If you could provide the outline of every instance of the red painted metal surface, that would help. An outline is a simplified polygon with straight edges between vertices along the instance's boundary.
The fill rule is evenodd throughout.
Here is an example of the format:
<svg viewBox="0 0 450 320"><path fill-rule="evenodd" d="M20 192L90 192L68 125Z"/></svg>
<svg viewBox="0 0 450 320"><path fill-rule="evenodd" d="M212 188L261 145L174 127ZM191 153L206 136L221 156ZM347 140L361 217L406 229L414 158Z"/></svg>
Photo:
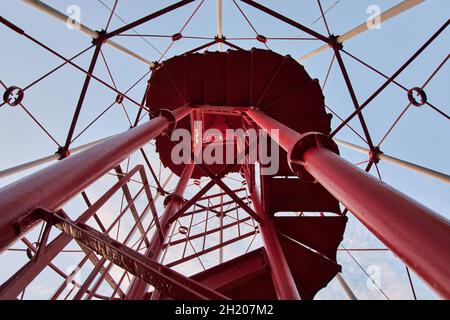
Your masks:
<svg viewBox="0 0 450 320"><path fill-rule="evenodd" d="M450 223L418 203L354 167L335 154L339 152L330 139L354 117L358 117L371 153L381 151L373 143L361 111L391 83L396 83L395 78L427 48L449 24L448 20L415 54L366 101L360 105L341 55L342 47L331 34L320 1L319 5L329 38L283 15L253 1L247 0L243 2L328 44L334 49L336 58L356 110L331 133L330 116L326 112L321 88L294 59L266 50L254 49L247 51L221 37L160 63L174 42L185 38L183 31L204 1L199 4L180 31L172 36L172 43L152 68L152 75L140 104L94 75L94 68L101 53L100 48L105 41L192 2L184 0L157 11L111 32L101 31L94 43L95 49L89 69L85 70L72 61L87 49L69 60L1 16L0 23L63 60L63 64L29 86L24 91L68 63L86 75L65 144L58 150L62 158L69 158L0 190L0 251L4 250L39 222L43 211L48 222L36 244L21 239L30 250L31 260L0 287L0 299L15 299L45 267L49 266L66 279L51 298L57 298L64 290L68 281L74 283L73 276L66 275L50 262L74 239L88 247L81 247L86 255L79 265L91 260L95 267L75 294L74 299L109 298L95 293L105 278L114 290L112 297L125 295L119 288L126 274L116 283L109 273L114 264L135 276L126 295L126 299L147 299L149 283L157 287L150 298L212 299L312 299L341 269L336 260L337 247L342 240L347 219L344 215L348 209L398 256L444 297L450 298ZM159 135L179 120L178 126L192 131L192 120L201 120L203 130L210 128L247 128L252 125L246 114L263 129L280 129L280 136L271 142L280 144L280 169L272 176L258 177L253 165L175 165L170 157L173 144L167 135ZM120 104L125 98L140 108L132 130L115 136L84 152L70 157L68 152L91 78L118 94L116 102ZM121 170L120 162L139 148L157 186L158 194L166 195L165 184L161 185L142 146L153 137L162 163L180 177L175 191L166 197L164 214L158 216L144 169L139 165L126 174ZM75 222L52 213L74 196L113 168L120 180L91 206L87 194L82 194L89 207ZM176 245L219 233L220 243L206 248L204 242L202 250L163 265L157 262L164 250ZM170 268L209 253L220 249L219 265L188 278L175 272ZM226 246L259 233L265 246L224 263L221 250ZM120 187L127 204L109 227L105 228L96 213ZM222 181L227 173L244 171L252 201L236 193L243 189L233 190ZM124 240L118 242L107 235L127 211L131 211L135 223ZM190 178L198 179L205 176L211 179L195 196L186 201L182 196ZM189 228L183 226L186 237L173 241L168 239L171 224L180 218L191 216ZM205 232L190 235L194 214L206 212ZM254 229L225 240L223 231L253 221ZM134 197L127 183L139 169L143 186ZM249 215L226 225L223 219L229 213L238 208L245 210ZM219 42L235 50L220 52L194 53ZM234 2L256 34L256 39L265 45L273 39L258 33L238 4ZM140 217L134 203L145 190L147 204ZM65 232L47 245L50 229L54 223ZM140 231L140 242L137 251L126 247L136 231ZM221 219L219 227L208 230L208 213L216 215ZM152 121L138 127L145 102ZM92 217L98 222L102 233L82 224ZM141 223L150 209L154 218L147 229ZM225 192L210 196L205 194L216 184ZM219 205L200 205L200 201L221 198ZM154 221L156 230L150 242L146 236ZM148 247L144 256L138 252L141 243ZM224 211L224 204L236 203L236 207ZM305 212L320 212L318 217L304 216ZM103 257L92 259L91 248ZM348 208L342 214L337 200ZM298 214L290 217L277 215L285 212ZM186 116L192 111L187 105L196 109L189 120ZM374 163L374 156L368 163L367 172ZM260 186L256 187L254 178L260 178ZM229 196L232 200L224 203L223 196ZM108 258L112 262L106 267L102 267ZM58 144L56 140L38 123L43 130Z"/></svg>
<svg viewBox="0 0 450 320"><path fill-rule="evenodd" d="M183 104L193 105L201 115L203 129L216 128L219 122L230 129L245 128L242 117L236 117L232 112L244 112L255 106L264 110L272 117L302 132L314 130L326 134L330 132L330 117L325 111L323 96L318 82L310 78L302 66L290 57L280 55L270 51L254 49L249 51L208 52L204 54L187 54L167 60L153 73L149 83L147 106L151 112L157 112L163 106L174 108ZM307 261L302 264L316 267L324 272L305 272L294 279L284 255L291 255L293 249L283 252L289 243L282 247L270 215L283 210L295 212L306 211L323 211L340 213L337 200L320 185L314 185L298 180L292 180L291 190L299 190L297 195L290 195L290 199L286 202L282 188L276 188L276 178L272 182L272 188L268 188L273 177L264 177L267 190L262 196L265 209L261 208L259 215L260 228L272 269L272 277L280 299L300 299L299 288L301 283L303 299L312 299L319 289L323 288L340 269L336 264L324 262L310 250L300 253ZM161 136L156 139L156 144L162 163L176 173L183 167L172 163L170 156L172 144L167 137ZM205 174L226 191L228 189L219 178L215 178L213 174L224 168L217 167L210 169L200 164L193 174L197 178ZM280 150L281 165L276 175L292 175L284 150ZM191 122L185 121L178 126L191 130ZM339 242L342 238L343 228L332 239ZM235 195L228 190L228 195L239 204ZM328 251L335 255L337 249L328 247ZM193 203L200 198L196 196L189 202ZM167 95L167 92L175 92L175 95ZM253 217L253 211L246 211ZM210 182L203 190L212 185Z"/></svg>
<svg viewBox="0 0 450 320"><path fill-rule="evenodd" d="M265 250L266 250L270 264L272 278L277 294L278 299L283 300L300 300L300 295L298 291L297 286L286 259L285 254L277 236L277 234L272 222L267 216L263 222L259 227Z"/></svg>
<svg viewBox="0 0 450 320"><path fill-rule="evenodd" d="M322 254L336 263L336 254L339 245L342 240L347 221L347 217L339 215L336 216L324 216L326 217L316 216L288 217L276 217L274 220L274 224L277 231L281 234L300 243ZM320 236L318 236L318 229L320 232Z"/></svg>
<svg viewBox="0 0 450 320"><path fill-rule="evenodd" d="M253 187L252 200L257 213L262 219L262 223L260 223L259 228L271 269L271 274L277 295L280 300L300 300L300 295L288 264L282 247L277 236L277 233L274 227L273 222L265 210L260 199L262 193L254 185Z"/></svg>
<svg viewBox="0 0 450 320"><path fill-rule="evenodd" d="M254 49L249 51L239 50L224 52L187 53L164 61L153 73L149 82L146 104L152 114L157 114L161 108L173 109L188 104L199 110L203 131L214 127L218 120L230 129L244 128L244 121L239 112L253 106L264 109L267 114L301 132L316 131L329 134L331 117L325 112L323 95L317 80L312 79L301 65L290 56L284 56L268 50ZM163 164L179 176L184 166L172 163L171 152L173 144L168 137L161 136L156 139L156 146ZM185 128L191 132L191 122L186 119L178 124L178 128ZM289 174L289 169L284 161L280 168L279 175ZM193 177L197 179L206 174L196 167ZM217 174L224 166L214 164L210 169ZM234 111L234 115L226 115L227 111ZM281 158L285 157L283 149L281 152ZM234 168L231 172L236 172L240 168Z"/></svg>
<svg viewBox="0 0 450 320"><path fill-rule="evenodd" d="M251 299L262 300L271 300L277 298L271 279L269 262L265 250L260 248L218 265L207 270L196 274L190 278L201 283L227 296L234 300L247 300ZM161 294L160 299L167 299L170 297Z"/></svg>
<svg viewBox="0 0 450 320"><path fill-rule="evenodd" d="M441 216L384 183L365 173L330 151L322 148L313 148L304 154L305 168L338 199L370 230L388 247L435 290L446 298L450 298L450 235L450 222Z"/></svg>
<svg viewBox="0 0 450 320"><path fill-rule="evenodd" d="M99 254L112 262L128 271L132 274L138 276L173 298L190 300L205 299L226 300L226 297L195 281L184 276L125 246L119 242L84 224L75 224L66 217L62 216L62 212L58 211L57 213L41 212L43 218Z"/></svg>
<svg viewBox="0 0 450 320"><path fill-rule="evenodd" d="M15 299L31 282L34 278L42 272L46 266L50 264L53 259L72 241L71 237L65 234L61 234L46 246L46 250L41 256L39 260L31 260L27 263L11 277L0 286L0 299ZM99 199L82 214L78 218L76 222L86 223L107 201L109 199L142 167L135 167L126 174ZM110 228L114 226L120 219L116 219L112 224Z"/></svg>
<svg viewBox="0 0 450 320"><path fill-rule="evenodd" d="M162 233L156 233L150 241L150 245L147 249L145 255L150 258L157 261L161 255L164 242L166 241L171 226L170 219L182 205L184 201L183 195L189 180L195 167L194 162L185 166L185 168L182 173L179 181L173 193L166 198L167 201L165 211L159 219ZM148 284L141 279L135 278L130 285L126 298L132 300L142 299L148 288Z"/></svg>
<svg viewBox="0 0 450 320"><path fill-rule="evenodd" d="M330 117L325 113L323 98L317 81L312 80L298 63L288 56L284 57L269 51L255 49L251 51L235 51L224 53L194 54L172 59L166 62L153 72L147 92L147 104L152 114L160 112L163 106L173 110L176 120L182 119L191 109L182 106L195 102L203 104L196 107L201 114L203 128L215 127L218 122L235 129L244 127L240 113L248 110L250 104L258 105L279 120L293 126L300 131L315 130L329 134ZM232 200L258 222L271 268L272 281L266 276L260 279L267 282L263 285L268 288L274 283L278 298L283 299L312 299L319 289L326 285L339 270L337 265L324 267L317 255L308 249L295 249L275 230L273 214L280 210L283 199L269 196L270 191L262 194L263 200L258 214L222 181L226 173L237 170L237 166L231 165L210 168L200 163L195 171L195 165L185 166L175 192L167 197L166 210L157 221L158 231L154 234L146 253L147 258L157 260L161 254L171 223L183 215L188 208L199 200L215 184L221 187ZM303 188L303 195L309 198L317 197L326 200L318 209L339 213L337 202L325 189L296 180L293 187ZM91 165L102 166L102 170L96 172L95 179L122 160L126 152L133 151L142 146L143 138L129 147L135 136L119 143L122 153L114 159L108 158L109 162L105 162L105 158L90 160ZM196 195L185 204L182 196L189 179L193 174L210 176L211 181ZM126 296L127 299L140 299L145 298L148 284L140 278L136 278L132 281ZM241 239L254 235L253 231L169 264L173 266ZM166 136L158 136L157 141L157 149L164 164L173 146ZM101 259L75 297L80 299L88 289L105 261ZM154 132L148 132L146 137L155 137L169 126L169 118L152 118L148 125L163 122ZM288 209L294 211L300 211L315 208L310 205L302 206L302 202L292 202ZM131 202L131 195L126 185L121 187L135 219L137 215ZM278 174L290 175L287 161L283 160ZM178 127L190 128L191 122L185 119L178 122ZM79 163L76 155L60 163ZM302 256L302 267L297 266L292 257ZM57 209L56 205L49 206L39 203L36 207ZM89 171L80 170L80 175L90 177ZM166 89L178 93L167 97ZM117 151L118 145L108 148L109 152ZM269 299L273 291L269 290L263 298ZM157 298L160 294L156 290L152 295L152 299ZM177 168L169 163L169 167L177 174ZM143 233L143 228L137 220L136 225ZM121 168L116 167L116 174L122 174ZM187 82L187 76L194 77L199 77ZM312 273L307 270L315 269L323 271ZM200 73L198 68L199 64L205 65ZM300 114L298 100L302 101ZM219 232L223 233L225 227L221 226ZM82 182L78 188L82 188L86 185ZM280 152L285 160L285 151ZM129 131L140 130L141 126ZM16 293L21 286L15 286ZM129 149L123 150L125 143ZM287 83L281 79L290 79ZM261 201L254 199L254 204ZM291 271L292 266L297 269ZM94 288L98 288L98 281ZM266 66L261 69L259 65ZM235 85L245 83L248 85Z"/></svg>
<svg viewBox="0 0 450 320"><path fill-rule="evenodd" d="M61 161L19 181L0 189L0 210L1 214L0 221L0 251L4 250L40 220L29 215L33 210L39 208L45 208L49 210L56 210L81 191L147 142L163 132L170 125L170 119L160 116L147 123L123 133L112 137L101 143L85 151ZM174 111L175 119L180 120L191 112L190 107L183 107Z"/></svg>
<svg viewBox="0 0 450 320"><path fill-rule="evenodd" d="M294 170L301 166L353 213L370 230L433 288L444 297L450 298L450 270L448 266L450 262L450 225L449 221L384 183L378 180L349 163L335 154L337 147L333 147L333 142L327 137L314 132L304 136L261 112L255 111L246 112L262 129L279 129L279 137L277 141L289 154L289 160ZM327 150L331 148L334 152Z"/></svg>

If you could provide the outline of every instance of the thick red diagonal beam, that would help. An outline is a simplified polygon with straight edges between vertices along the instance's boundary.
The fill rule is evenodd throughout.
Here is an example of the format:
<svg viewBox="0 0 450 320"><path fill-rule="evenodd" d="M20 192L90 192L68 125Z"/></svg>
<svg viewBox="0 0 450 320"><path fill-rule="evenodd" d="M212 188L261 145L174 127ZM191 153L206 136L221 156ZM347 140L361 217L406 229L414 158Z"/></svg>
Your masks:
<svg viewBox="0 0 450 320"><path fill-rule="evenodd" d="M185 203L183 205L173 216L169 218L169 223L173 223L175 221L180 217L191 207L205 194L216 184L212 180L208 182L208 184L203 187L195 196L190 199Z"/></svg>
<svg viewBox="0 0 450 320"><path fill-rule="evenodd" d="M128 234L121 242L125 247L134 236L140 224L141 225L149 210L154 210L153 198L149 192L148 183L143 166L139 166L139 172L144 186L136 194L125 208L123 208L121 212L108 229L108 230L102 232L107 235L111 231L113 227L131 207L144 189L145 189L148 196L148 204L143 210L142 214L140 215L136 212L136 222L129 231ZM102 273L100 277L97 278L95 283L91 289L91 293L86 298L91 299L93 295L98 289L110 271L113 266L111 262L105 269L103 265L106 261L102 259L95 264L96 268L91 273L83 285L74 297L74 300L82 298L89 288L91 284L95 279L99 271ZM147 234L152 227L154 221L157 221L156 211L154 216L156 220L152 220L149 224L148 228L141 234L140 240L141 245L147 237ZM159 223L155 223L158 227L156 234L160 231ZM85 245L81 245L82 249ZM102 268L106 272L102 272ZM112 287L117 291L116 287Z"/></svg>
<svg viewBox="0 0 450 320"><path fill-rule="evenodd" d="M198 193L194 198L198 199L205 194L208 189L206 187L211 188L215 183L233 200L243 209L255 220L258 222L261 222L261 218L232 190L221 180L225 175L234 165L234 164L226 166L219 174L216 174L198 159L197 159L196 163L198 163L198 167L206 174L212 179L202 190L207 190L203 193ZM235 157L235 160L240 158L242 155L246 155L250 148L254 148L256 145L247 145L245 149ZM177 212L177 217L181 216L187 209L187 208L183 211Z"/></svg>
<svg viewBox="0 0 450 320"><path fill-rule="evenodd" d="M120 297L124 298L125 297L125 293L121 290L119 286L109 272L109 270L101 265L100 267L100 259L88 248L79 242L77 243L81 246L80 247L88 258L90 260L94 267L98 265L99 267L99 272L101 275L102 279L106 279L104 280L110 285L113 290L117 290ZM84 291L87 292L88 290Z"/></svg>
<svg viewBox="0 0 450 320"><path fill-rule="evenodd" d="M301 298L292 273L289 266L271 217L269 215L264 208L262 190L259 184L256 183L256 179L261 177L261 173L256 171L255 166L252 166L253 174L246 174L247 183L250 187L251 193L250 195L255 209L260 219L259 228L270 266L272 280L278 297L281 300L300 300Z"/></svg>
<svg viewBox="0 0 450 320"><path fill-rule="evenodd" d="M94 146L82 152L61 161L5 187L0 190L0 251L7 249L10 245L34 226L40 220L31 214L36 208L45 208L49 210L56 210L84 189L149 141L157 136L167 129L174 119L177 121L183 118L191 112L191 107L182 107L173 111L171 116L159 116L144 124L117 135L113 136Z"/></svg>
<svg viewBox="0 0 450 320"><path fill-rule="evenodd" d="M146 16L126 25L113 31L106 34L105 37L106 39L110 39L110 38L127 31L136 27L153 19L172 11L192 2L196 0L183 0L164 8Z"/></svg>
<svg viewBox="0 0 450 320"><path fill-rule="evenodd" d="M225 300L228 298L221 294L151 259L125 246L104 234L84 224L75 224L67 218L62 216L63 212L60 211L56 214L41 211L43 218L54 224L58 228L75 239L81 242L95 252L122 268L146 281L169 296L176 299L194 300L203 299Z"/></svg>
<svg viewBox="0 0 450 320"><path fill-rule="evenodd" d="M64 283L68 284L72 284L76 287L81 287L81 286L78 282L74 280L73 276L65 273L60 269L52 263L50 262L47 266L53 270L53 271L64 279L65 279ZM36 247L24 237L22 240L27 247L34 253L38 252L37 251ZM106 297L96 294L92 295L99 299L105 299ZM84 260L83 264L86 262L87 258L86 256L86 260ZM12 300L13 298L9 299Z"/></svg>
<svg viewBox="0 0 450 320"><path fill-rule="evenodd" d="M138 228L138 225L142 223L143 219L147 216L148 211L152 211L154 219L150 221L147 228L142 235L139 243L137 249L138 250L143 243L148 233L155 223L157 229L155 232L154 237L163 236L154 205L154 201L149 189L148 185L148 181L145 174L145 171L141 165L139 172L147 194L148 203L138 218L126 237L121 242L125 247L134 236ZM96 282L91 289L91 293L88 295L87 299L91 299L93 295L98 289L102 283L105 278L105 274L104 274L97 278ZM130 204L123 209L119 215L114 221L113 223L104 234L109 234L115 224L120 220L124 213L128 211ZM105 269L108 274L114 264L110 263L109 262L109 265ZM139 191L133 199L132 204L136 200L136 196L139 195ZM113 296L118 292L117 287ZM82 292L81 288L77 294L77 295Z"/></svg>
<svg viewBox="0 0 450 320"><path fill-rule="evenodd" d="M295 173L302 176L305 171L313 177L347 208L377 237L435 290L445 298L450 298L450 221L358 168L337 155L338 149L330 137L319 133L312 133L300 134L285 125L258 111L247 111L249 117L270 134L272 129L279 129L279 137L272 137L282 148L288 152L290 165Z"/></svg>
<svg viewBox="0 0 450 320"><path fill-rule="evenodd" d="M162 187L160 182L147 156L143 148L140 148L141 153L147 166L150 171L155 183L156 183L157 187L157 190L161 192L161 193L165 192L164 188ZM143 109L138 109L141 110Z"/></svg>
<svg viewBox="0 0 450 320"><path fill-rule="evenodd" d="M72 241L72 238L65 234L61 234L55 238L52 242L47 245L45 250L38 260L31 260L20 269L9 279L0 286L0 300L5 299L15 299L33 280L43 269L49 265L54 258ZM76 221L85 223L119 190L123 184L128 182L131 177L139 170L140 166L137 166L124 176L102 196L83 213ZM110 229L115 225L115 221L109 228Z"/></svg>

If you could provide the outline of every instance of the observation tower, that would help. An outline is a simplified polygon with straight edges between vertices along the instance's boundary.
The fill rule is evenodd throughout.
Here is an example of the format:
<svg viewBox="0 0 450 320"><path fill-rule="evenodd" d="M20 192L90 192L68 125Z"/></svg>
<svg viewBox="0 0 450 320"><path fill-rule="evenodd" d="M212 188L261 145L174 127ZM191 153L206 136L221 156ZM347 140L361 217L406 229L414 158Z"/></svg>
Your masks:
<svg viewBox="0 0 450 320"><path fill-rule="evenodd" d="M59 63L31 81L14 85L7 73L0 76L3 93L0 117L9 112L24 112L55 146L53 155L26 159L0 171L3 182L0 192L0 242L2 265L9 264L0 289L0 299L23 299L36 283L44 283L50 299L151 300L165 299L264 300L312 300L333 284L347 300L358 298L344 273L346 266L339 254L348 254L384 297L389 298L379 283L360 264L351 252L392 252L403 268L408 288L417 299L412 278L424 283L442 298L450 299L450 222L440 214L382 180L378 164L385 162L447 188L450 175L385 152L382 145L397 124L402 122L405 112L429 112L448 128L448 114L433 101L433 94L426 89L431 80L444 70L448 55L431 67L425 79L410 88L401 83L401 74L408 68L413 68L416 59L447 35L448 18L423 41L416 41L416 49L391 73L384 73L346 50L346 44L371 32L371 22L391 23L426 4L418 0L404 0L340 35L333 34L327 19L340 1L312 1L324 32L255 1L178 1L127 23L119 16L119 7L133 6L126 1L111 1L111 7L101 1L108 14L107 25L98 24L98 31L40 0L23 0L23 7L41 18L48 16L75 27L71 32L88 34L93 44L72 56L34 35L33 29L6 15L0 17L2 33L37 47ZM64 104L65 113L71 114L69 123L57 126L64 135L56 138L28 106L43 104L32 91L66 68L82 76L81 94L78 87L62 85L68 97L77 92L74 105ZM386 90L398 90L407 106L398 117L386 119L390 124L382 140L373 137L366 112ZM217 27L210 37L188 35L189 25L207 4L217 16ZM180 11L190 13L177 32L170 34L144 34L145 27ZM226 37L223 26L223 5L242 16L242 27L248 24L253 37ZM258 32L249 15L259 16L302 33L297 37L273 37ZM377 77L377 84L364 101L357 91L348 61ZM147 41L162 37L170 42L157 60L133 48L127 37ZM121 61L130 60L146 72L130 87L120 86L117 79L127 72ZM301 58L270 48L275 41L307 42ZM331 59L320 77L309 72L308 61L326 53ZM89 94L101 86L113 103L102 112ZM379 248L362 248L362 233L351 236L355 224L371 235ZM332 102L338 111L330 107L326 88L335 87L345 93L346 100ZM94 126L109 110L123 111L120 124L115 117L99 126ZM203 43L171 54L171 48L189 40ZM20 151L19 135L2 138L15 141L5 153ZM346 156L350 152L360 153L365 159L358 163ZM359 144L340 138L344 131L359 140ZM181 134L186 134L188 147L179 152ZM81 143L84 133L94 131L94 138ZM345 237L352 237L353 249L343 243ZM87 67L77 60L89 56ZM108 52L116 66L108 62ZM46 121L58 121L55 115Z"/></svg>

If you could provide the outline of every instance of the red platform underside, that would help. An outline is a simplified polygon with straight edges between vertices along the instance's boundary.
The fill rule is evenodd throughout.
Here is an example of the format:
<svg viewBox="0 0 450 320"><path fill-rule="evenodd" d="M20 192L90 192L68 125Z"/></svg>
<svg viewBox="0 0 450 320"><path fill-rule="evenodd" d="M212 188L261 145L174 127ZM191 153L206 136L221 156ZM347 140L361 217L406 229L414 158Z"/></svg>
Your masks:
<svg viewBox="0 0 450 320"><path fill-rule="evenodd" d="M314 131L329 134L331 117L325 112L323 95L318 81L311 79L302 66L289 56L283 56L268 50L253 49L249 51L207 52L203 54L191 53L169 59L153 72L147 97L147 105L154 116L162 109L172 110L184 105L199 107L195 119L202 121L204 131L220 123L231 129L248 128L239 112L233 115L204 111L210 106L225 112L237 107L257 107L273 118L301 133ZM306 183L295 177L288 166L286 151L279 148L280 167L276 174L263 177L263 198L265 213L273 217L279 240L299 292L303 299L311 299L341 270L336 261L336 249L342 239L347 218L343 216L323 217L275 217L276 212L330 212L340 214L338 201L319 184ZM276 295L265 250L260 249L196 275L192 278L234 299L276 299ZM156 148L163 164L179 176L184 165L175 165L171 160L171 151L174 145L166 135L156 138ZM192 119L185 119L176 126L191 130ZM204 173L196 168L192 177L200 178ZM211 170L219 172L224 166L212 165Z"/></svg>
<svg viewBox="0 0 450 320"><path fill-rule="evenodd" d="M330 130L330 117L324 110L324 98L317 80L312 80L302 66L289 56L283 56L268 50L253 49L250 51L207 52L203 54L193 53L177 56L166 61L151 75L149 90L147 96L147 106L153 114L157 114L162 108L172 110L187 104L193 106L205 107L210 106L227 108L252 106L260 108L267 114L301 133L313 131L329 134ZM156 145L163 164L177 174L181 174L183 166L173 164L170 158L172 144L166 136L156 138ZM234 129L243 127L243 122L241 116L228 116L220 115L225 121L227 127ZM281 165L278 175L291 175L286 160L286 153L280 150ZM211 128L217 115L205 112L202 116L204 130ZM186 119L177 125L184 128L191 129L190 119ZM197 169L194 173L193 178L199 178L203 173ZM219 171L222 166L216 166L215 171Z"/></svg>

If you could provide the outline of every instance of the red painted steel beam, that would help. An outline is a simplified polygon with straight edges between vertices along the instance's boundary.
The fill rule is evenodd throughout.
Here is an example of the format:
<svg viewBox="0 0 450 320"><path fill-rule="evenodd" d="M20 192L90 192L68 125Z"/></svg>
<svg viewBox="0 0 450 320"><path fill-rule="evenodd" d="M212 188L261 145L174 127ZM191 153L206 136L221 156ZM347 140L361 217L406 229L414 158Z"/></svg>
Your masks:
<svg viewBox="0 0 450 320"><path fill-rule="evenodd" d="M268 271L269 267L266 254L263 248L260 248L255 250L204 271L191 276L192 279L210 288L219 292L226 293L231 292L240 287L245 286L256 277L263 275ZM231 293L230 298L235 299L242 299L242 295L239 293ZM162 300L168 297L162 296Z"/></svg>
<svg viewBox="0 0 450 320"><path fill-rule="evenodd" d="M264 245L268 258L271 270L271 274L277 295L278 299L283 300L301 300L299 293L282 248L273 225L273 222L269 220L268 214L260 213L264 216L263 223L259 225L259 228Z"/></svg>
<svg viewBox="0 0 450 320"><path fill-rule="evenodd" d="M81 243L79 241L78 243L89 259L93 264L95 268L88 277L73 298L73 300L81 300L84 294L88 292L90 286L95 279L97 281L91 291L88 298L93 296L101 283L102 283L104 279L111 285L112 289L122 292L109 273L110 269L112 265L110 264L106 267L102 267L106 263L106 259L99 260L95 254L92 254L92 251ZM145 175L145 171L141 165L140 165L133 169L132 172L136 172L138 168L141 175L143 185L133 198L127 186L129 197L128 205L123 209L119 215L107 229L103 227L100 228L104 234L108 234L126 212L133 207L140 194L148 187L148 182ZM138 228L141 232L141 236L143 239L147 239L146 235L147 233L143 228L141 231L142 225L142 221L149 209L147 205L141 216L136 212L132 214L135 219L136 223L131 229L122 243L126 245L135 233ZM126 181L122 185L122 189L125 195L124 185L125 187L130 178L124 179L125 174L119 169L118 176L120 181ZM98 273L101 273L100 277L96 279ZM121 168L119 164L115 169ZM150 197L148 201L154 201ZM122 293L122 299L126 295ZM88 206L91 207L91 205L88 201ZM97 216L94 213L94 218Z"/></svg>
<svg viewBox="0 0 450 320"><path fill-rule="evenodd" d="M204 195L215 185L215 181L211 180L193 197L186 202L171 218L170 216L169 223L173 223L175 221L179 218L182 217L185 212L191 207Z"/></svg>
<svg viewBox="0 0 450 320"><path fill-rule="evenodd" d="M223 182L222 179L217 178L215 174L206 166L201 164L198 164L199 168L208 175L211 179L213 181L232 199L243 209L255 220L259 222L261 222L261 218L252 209Z"/></svg>
<svg viewBox="0 0 450 320"><path fill-rule="evenodd" d="M160 226L157 218L156 209L154 206L154 200L151 194L149 187L148 180L142 166L139 171L141 178L143 184L147 194L148 203L143 210L141 215L138 215L136 222L131 229L128 234L122 242L121 241L122 245L126 246L133 237L138 229L138 225L142 223L142 221L147 215L148 211L152 211L153 215L153 218L150 222L148 228L144 232L140 238L141 238L137 248L138 252L140 247L144 242L144 239L146 239L148 233L152 227L154 223L157 227L156 233L161 232ZM108 275L113 265L111 261L105 269L105 272L101 276L96 279L96 282L93 286L90 291L91 291L87 297L88 300L92 299L93 295L98 289L104 280L106 275ZM126 207L125 207L113 223L104 234L109 234L115 224L120 220L124 213L128 211L128 208L130 208L130 204ZM139 197L140 191L131 199L131 203L135 203L136 199ZM116 292L119 292L119 288L115 287L113 296L115 296ZM121 299L125 298L125 293Z"/></svg>
<svg viewBox="0 0 450 320"><path fill-rule="evenodd" d="M164 188L162 187L160 182L145 152L143 148L140 148L141 153L148 168L157 186L157 190L161 192L165 192ZM143 109L138 109L141 110Z"/></svg>
<svg viewBox="0 0 450 320"><path fill-rule="evenodd" d="M72 284L76 287L80 288L81 286L82 285L75 281L72 276L65 273L55 265L52 262L48 263L48 267L50 268L57 274L64 279L65 279L64 283L67 285L68 284ZM21 239L25 245L34 253L36 254L38 249L30 242L25 238ZM94 294L95 297L99 299L103 299L107 297L105 297L97 294ZM5 300L2 298L0 298L0 300ZM12 300L13 298L9 299ZM90 292L89 289L88 292Z"/></svg>
<svg viewBox="0 0 450 320"><path fill-rule="evenodd" d="M169 218L169 222L172 223L182 216L192 205L198 201L216 184L215 180L211 179L199 192L185 203L184 204L176 213ZM229 164L224 168L219 172L219 173L215 175L215 179L218 180L222 179L236 164ZM236 159L242 154L244 154L249 151L247 149L241 153ZM202 161L198 161L196 162L200 162Z"/></svg>
<svg viewBox="0 0 450 320"><path fill-rule="evenodd" d="M48 210L57 210L65 203L146 143L160 134L169 127L173 120L177 121L191 113L191 107L181 107L170 114L159 116L144 124L112 137L84 151L59 162L5 187L0 190L0 253L6 249L35 225L40 219L31 215L32 211L38 208L44 208Z"/></svg>
<svg viewBox="0 0 450 320"><path fill-rule="evenodd" d="M433 211L356 167L337 155L337 147L328 136L315 133L300 134L262 113L257 111L250 111L246 113L263 129L278 129L280 137L277 142L281 147L287 151L291 167L296 174L304 170L311 175L347 208L378 238L435 290L446 299L450 298L450 222Z"/></svg>
<svg viewBox="0 0 450 320"><path fill-rule="evenodd" d="M277 235L273 222L269 216L265 211L264 205L262 201L262 195L261 190L255 185L255 180L248 176L248 184L251 185L251 197L255 210L260 218L259 229L270 267L272 278L277 296L281 300L300 300L301 298L296 285ZM255 175L259 175L259 172L255 172Z"/></svg>
<svg viewBox="0 0 450 320"><path fill-rule="evenodd" d="M155 236L152 238L150 247L148 249L147 253L150 258L156 259L160 256L162 247L165 239L167 238L169 232L170 226L169 218L180 208L184 201L183 195L186 188L191 177L195 167L195 163L191 163L186 165L181 175L177 185L173 193L167 197L168 201L164 212L160 219L160 224L164 234L164 238Z"/></svg>
<svg viewBox="0 0 450 320"><path fill-rule="evenodd" d="M75 239L81 242L95 252L105 258L132 274L140 277L162 291L169 296L176 299L191 300L203 299L226 300L227 297L149 258L129 248L106 235L84 224L75 224L67 218L61 209L57 214L48 212L42 210L39 214L49 222L54 223L55 226Z"/></svg>
<svg viewBox="0 0 450 320"><path fill-rule="evenodd" d="M147 249L145 255L153 260L157 261L161 255L163 246L166 239L169 235L171 223L170 219L181 207L184 201L183 195L195 167L195 163L191 163L186 165L181 175L177 185L173 193L166 198L168 201L164 212L159 221L162 233L155 233L150 241L150 245ZM146 282L141 279L136 277L134 278L129 287L126 298L132 300L139 300L143 298L149 286Z"/></svg>
<svg viewBox="0 0 450 320"><path fill-rule="evenodd" d="M38 260L31 260L21 268L11 277L0 286L0 300L10 300L14 299L32 282L34 278L42 272L61 251L72 241L71 237L63 233L62 233L46 246L45 250ZM85 223L120 189L122 185L128 181L142 166L137 166L124 176L91 206L74 222L78 223L80 222ZM111 225L108 229L107 232L119 221L120 215ZM23 237L22 241L26 239Z"/></svg>
<svg viewBox="0 0 450 320"><path fill-rule="evenodd" d="M135 120L132 127L136 127L139 123L141 119L142 110L144 109L140 108L139 108L137 113L136 116ZM141 100L141 105L143 106L145 104L147 95L149 88L149 84L148 82L142 99ZM152 72L153 74L153 69ZM151 79L151 76L150 77Z"/></svg>
<svg viewBox="0 0 450 320"><path fill-rule="evenodd" d="M367 174L361 174L362 171L329 150L322 148L312 148L304 154L305 168L326 188L338 199L371 231L388 247L429 284L434 289L444 297L450 299L450 222L419 203Z"/></svg>
<svg viewBox="0 0 450 320"><path fill-rule="evenodd" d="M219 173L214 176L215 178L210 180L200 191L189 200L181 206L179 210L173 215L169 219L169 223L172 223L182 216L193 204L199 201L216 183L215 181L222 179L229 171L233 169L236 165L234 162L233 164L229 164L224 167ZM237 155L235 155L235 160L248 153L250 149L255 147L254 143L253 145L247 147L241 152ZM193 162L202 163L201 159ZM199 168L205 170L205 166ZM191 159L192 159L194 155L191 155Z"/></svg>

